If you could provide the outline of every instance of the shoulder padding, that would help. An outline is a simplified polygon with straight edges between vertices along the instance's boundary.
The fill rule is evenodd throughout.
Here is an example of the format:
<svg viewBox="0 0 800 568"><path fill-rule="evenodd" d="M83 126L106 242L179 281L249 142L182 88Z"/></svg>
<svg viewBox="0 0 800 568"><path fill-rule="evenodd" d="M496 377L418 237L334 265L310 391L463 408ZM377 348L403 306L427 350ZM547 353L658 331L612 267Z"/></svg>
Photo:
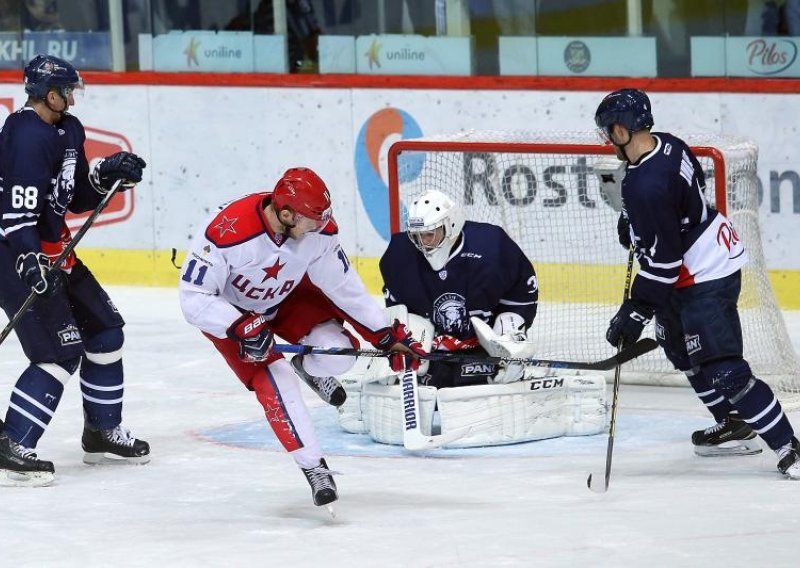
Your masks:
<svg viewBox="0 0 800 568"><path fill-rule="evenodd" d="M267 228L264 212L265 200L269 194L265 193L255 193L231 202L221 210L207 226L205 234L206 238L220 248L232 247L250 240L266 232Z"/></svg>

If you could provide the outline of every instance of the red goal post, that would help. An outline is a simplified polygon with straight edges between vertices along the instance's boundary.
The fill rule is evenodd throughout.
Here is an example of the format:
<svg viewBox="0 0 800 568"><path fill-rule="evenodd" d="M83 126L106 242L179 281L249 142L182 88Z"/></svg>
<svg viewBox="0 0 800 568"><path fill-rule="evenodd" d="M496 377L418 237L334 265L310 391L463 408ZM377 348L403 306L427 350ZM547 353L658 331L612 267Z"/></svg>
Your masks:
<svg viewBox="0 0 800 568"><path fill-rule="evenodd" d="M600 188L591 166L603 154L613 154L613 148L600 142L596 133L468 132L452 135L398 141L391 146L388 157L391 232L405 230L405 204L413 196L432 188L445 192L463 208L468 219L501 225L526 253L536 267L540 291L540 309L528 335L539 357L584 360L602 359L613 353L603 334L621 299L627 253L617 242L616 223L618 215ZM709 200L730 219L747 248L750 261L744 270L740 310L745 339L745 355L757 374L782 393L782 400L790 405L800 404L800 368L768 279L758 221L757 147L749 140L719 135L680 135L692 147L706 174ZM646 384L687 384L682 374L675 372L660 350L625 366L622 380ZM653 324L644 334L654 336Z"/></svg>

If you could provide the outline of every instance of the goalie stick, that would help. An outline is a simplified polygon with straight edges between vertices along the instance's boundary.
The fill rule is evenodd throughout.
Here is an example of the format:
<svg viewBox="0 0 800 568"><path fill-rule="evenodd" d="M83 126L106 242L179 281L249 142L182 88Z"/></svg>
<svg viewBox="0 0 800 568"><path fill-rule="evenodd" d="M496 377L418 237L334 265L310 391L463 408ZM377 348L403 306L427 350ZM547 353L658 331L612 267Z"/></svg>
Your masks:
<svg viewBox="0 0 800 568"><path fill-rule="evenodd" d="M657 348L658 344L653 338L644 338L607 359L591 362L527 358L514 358L473 355L465 353L441 352L431 352L421 358L425 360L436 361L446 361L462 363L518 363L534 367L603 371L615 369L620 365L647 353ZM283 353L318 355L332 355L378 357L387 357L392 353L386 351L333 347L324 347L288 344L277 344L272 347L273 351Z"/></svg>
<svg viewBox="0 0 800 568"><path fill-rule="evenodd" d="M468 426L439 435L426 436L421 432L417 374L414 369L408 368L399 374L402 396L403 426L404 430L403 437L404 447L409 450L418 451L438 448L450 442L461 438L469 433L472 428Z"/></svg>
<svg viewBox="0 0 800 568"><path fill-rule="evenodd" d="M60 270L59 266L69 255L118 191L121 185L123 180L116 180L104 197L74 236L52 264L49 270ZM14 328L25 313L35 301L39 295L31 289L31 292L18 310L0 333L0 344L2 344Z"/></svg>

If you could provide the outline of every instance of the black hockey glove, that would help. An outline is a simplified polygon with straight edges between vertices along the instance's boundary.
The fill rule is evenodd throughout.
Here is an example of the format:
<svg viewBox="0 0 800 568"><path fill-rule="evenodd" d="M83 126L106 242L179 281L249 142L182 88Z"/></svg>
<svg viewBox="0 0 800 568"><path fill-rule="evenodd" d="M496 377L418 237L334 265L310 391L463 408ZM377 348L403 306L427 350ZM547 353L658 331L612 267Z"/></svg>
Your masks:
<svg viewBox="0 0 800 568"><path fill-rule="evenodd" d="M37 294L43 297L48 297L54 294L63 287L64 281L63 271L56 269L50 269L51 264L48 257L42 253L29 252L19 255L16 261L16 270L21 280Z"/></svg>
<svg viewBox="0 0 800 568"><path fill-rule="evenodd" d="M274 335L267 326L266 320L262 314L255 314L247 313L232 323L227 332L228 337L239 343L239 358L243 361L251 363L258 363L266 361L271 353L271 349L275 342Z"/></svg>
<svg viewBox="0 0 800 568"><path fill-rule="evenodd" d="M620 244L627 250L631 247L630 227L630 223L627 215L621 211L617 224L618 239Z"/></svg>
<svg viewBox="0 0 800 568"><path fill-rule="evenodd" d="M638 340L644 327L653 318L653 308L639 303L633 300L627 299L622 305L615 316L611 319L606 335L607 341L613 346L617 347L621 340L623 348L633 344Z"/></svg>
<svg viewBox="0 0 800 568"><path fill-rule="evenodd" d="M123 180L120 190L125 191L130 189L142 180L143 170L146 166L146 162L138 156L132 153L122 151L100 160L94 168L90 176L90 181L95 190L104 196L117 180Z"/></svg>

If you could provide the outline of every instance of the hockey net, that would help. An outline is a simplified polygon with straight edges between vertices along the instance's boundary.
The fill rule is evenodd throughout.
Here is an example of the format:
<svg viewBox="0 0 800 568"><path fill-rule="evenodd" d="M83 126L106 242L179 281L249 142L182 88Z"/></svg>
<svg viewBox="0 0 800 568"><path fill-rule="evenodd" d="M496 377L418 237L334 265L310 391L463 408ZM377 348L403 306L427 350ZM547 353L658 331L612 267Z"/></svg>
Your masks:
<svg viewBox="0 0 800 568"><path fill-rule="evenodd" d="M390 216L392 232L406 229L406 203L415 195L432 188L444 192L462 206L468 219L500 225L521 247L536 267L541 303L528 337L536 346L536 357L591 361L602 359L614 353L603 336L622 299L627 253L618 243L616 228L618 215L601 189L591 166L602 154L613 154L613 147L601 144L596 133L469 132L451 136L405 140L395 143L389 151ZM729 217L748 250L749 262L743 271L742 290L739 303L746 357L757 375L779 392L785 407L800 408L800 368L769 282L761 241L758 216L757 146L748 140L721 136L680 135L693 149L706 172L708 200ZM687 385L685 377L673 369L660 349L624 366L623 382L656 385ZM643 336L655 336L652 322Z"/></svg>

